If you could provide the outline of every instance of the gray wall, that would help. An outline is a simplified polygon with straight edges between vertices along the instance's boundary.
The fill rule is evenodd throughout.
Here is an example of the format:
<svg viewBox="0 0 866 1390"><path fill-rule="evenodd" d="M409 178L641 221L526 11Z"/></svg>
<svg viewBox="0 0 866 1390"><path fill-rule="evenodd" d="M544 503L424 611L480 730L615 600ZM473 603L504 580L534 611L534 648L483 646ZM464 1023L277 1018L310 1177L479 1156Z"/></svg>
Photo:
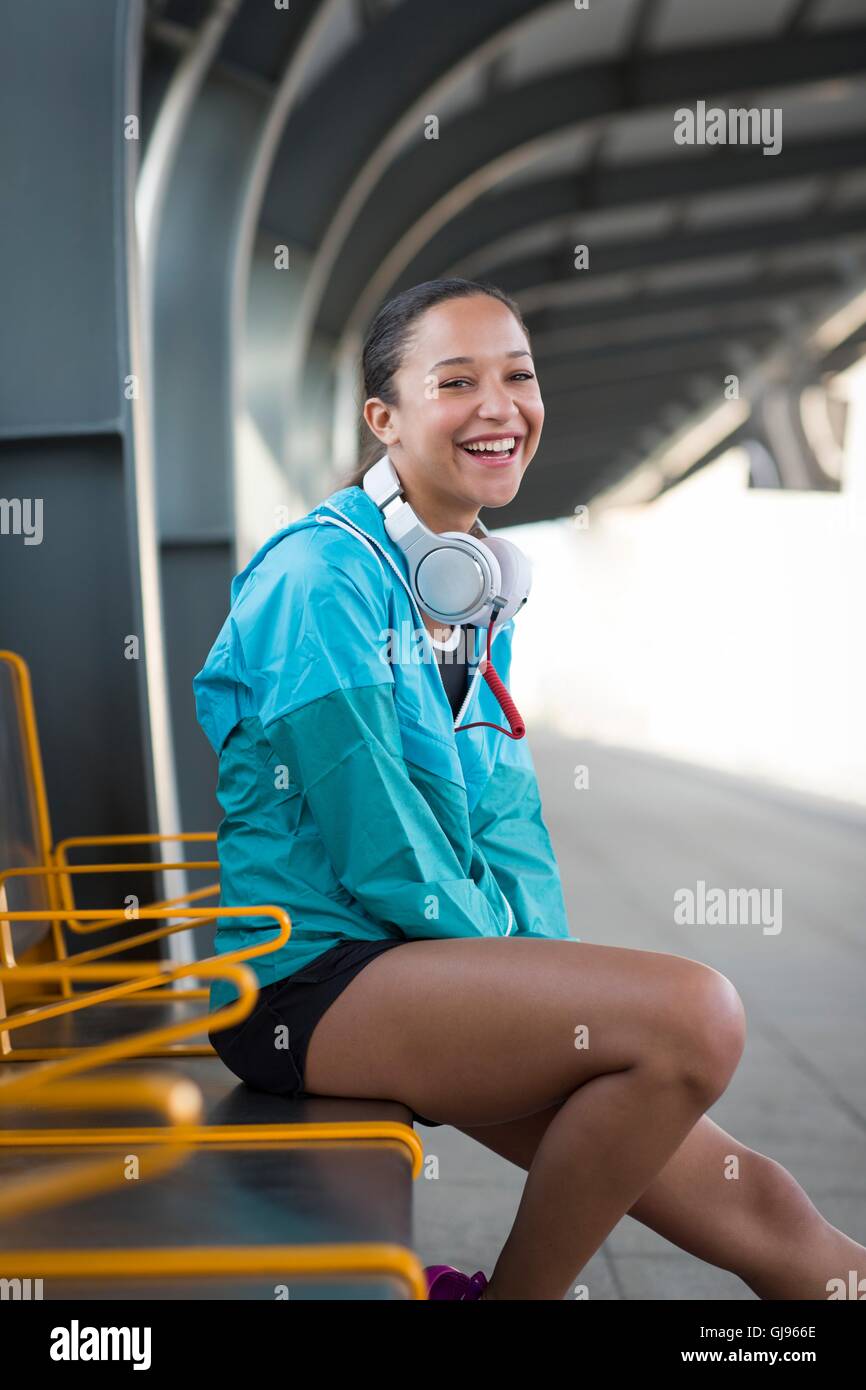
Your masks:
<svg viewBox="0 0 866 1390"><path fill-rule="evenodd" d="M22 534L0 534L0 645L18 651L31 666L55 836L156 830L136 517L131 403L124 394L125 378L133 371L127 298L130 187L137 161L137 142L124 139L124 118L136 110L142 13L138 0L91 0L86 6L1 0L0 113L4 215L0 221L0 299L4 305L0 355L0 499L42 499L42 543L27 545ZM110 902L129 891L152 895L153 881L124 878L103 886ZM139 660L126 660L123 644L131 633L140 638Z"/></svg>

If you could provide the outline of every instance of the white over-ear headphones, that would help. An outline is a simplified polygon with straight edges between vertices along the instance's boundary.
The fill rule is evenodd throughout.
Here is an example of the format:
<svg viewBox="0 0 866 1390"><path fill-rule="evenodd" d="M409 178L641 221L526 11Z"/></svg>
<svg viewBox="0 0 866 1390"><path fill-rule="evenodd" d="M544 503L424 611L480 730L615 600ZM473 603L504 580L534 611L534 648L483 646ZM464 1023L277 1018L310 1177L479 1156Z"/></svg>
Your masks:
<svg viewBox="0 0 866 1390"><path fill-rule="evenodd" d="M422 522L404 496L399 477L387 453L363 476L363 488L380 509L388 536L401 550L409 562L409 581L419 607L430 616L448 624L464 623L487 628L496 609L497 630L525 604L531 588L531 567L528 559L515 544L500 537L491 537L480 521L476 523L484 532L484 540L456 530L436 534Z"/></svg>

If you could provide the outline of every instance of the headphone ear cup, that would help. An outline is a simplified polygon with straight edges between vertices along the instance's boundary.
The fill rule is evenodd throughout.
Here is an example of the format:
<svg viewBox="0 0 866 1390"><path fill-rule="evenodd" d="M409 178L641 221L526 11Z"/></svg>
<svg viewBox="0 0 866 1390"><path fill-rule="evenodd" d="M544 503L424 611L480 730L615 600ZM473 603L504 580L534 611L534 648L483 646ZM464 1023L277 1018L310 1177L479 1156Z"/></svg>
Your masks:
<svg viewBox="0 0 866 1390"><path fill-rule="evenodd" d="M434 538L439 543L431 547L429 558L422 559L414 581L414 588L421 607L425 609L425 600L419 593L421 586L421 566L425 569L424 586L427 601L426 609L444 621L486 624L490 604L481 602L479 569L484 576L483 586L486 593L488 585L494 594L503 592L498 554L483 540L461 532L445 531Z"/></svg>
<svg viewBox="0 0 866 1390"><path fill-rule="evenodd" d="M528 558L516 545L502 537L485 536L483 543L492 552L499 564L501 584L500 591L506 598L506 605L500 611L496 621L498 626L502 626L523 606L530 592L532 580L532 570Z"/></svg>

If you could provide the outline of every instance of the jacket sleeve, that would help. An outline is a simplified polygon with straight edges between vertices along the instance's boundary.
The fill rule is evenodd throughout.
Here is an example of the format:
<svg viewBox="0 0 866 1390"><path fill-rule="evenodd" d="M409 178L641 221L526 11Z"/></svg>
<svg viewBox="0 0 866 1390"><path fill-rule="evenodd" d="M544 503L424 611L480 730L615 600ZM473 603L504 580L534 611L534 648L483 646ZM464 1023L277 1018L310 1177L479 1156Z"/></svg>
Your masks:
<svg viewBox="0 0 866 1390"><path fill-rule="evenodd" d="M506 935L513 925L513 916L485 859L472 840L461 788L408 765L403 753L393 697L387 684L336 691L270 723L264 733L307 801L338 879L375 919L394 925L409 938Z"/></svg>
<svg viewBox="0 0 866 1390"><path fill-rule="evenodd" d="M344 570L333 547L323 560L322 548L308 543L290 568L277 556L235 607L235 632L239 662L270 746L306 799L337 878L370 915L415 938L506 935L513 927L513 914L480 850L473 843L463 788L415 768L405 759L394 700L394 675L383 651L390 623L378 559L369 557L370 573Z"/></svg>

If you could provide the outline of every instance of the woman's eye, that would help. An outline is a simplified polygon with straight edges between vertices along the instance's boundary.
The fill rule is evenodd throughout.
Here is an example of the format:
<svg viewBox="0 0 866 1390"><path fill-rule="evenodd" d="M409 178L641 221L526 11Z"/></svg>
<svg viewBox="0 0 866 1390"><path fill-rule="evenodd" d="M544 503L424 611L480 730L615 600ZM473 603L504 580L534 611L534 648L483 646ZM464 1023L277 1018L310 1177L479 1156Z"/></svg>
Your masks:
<svg viewBox="0 0 866 1390"><path fill-rule="evenodd" d="M467 384L472 384L467 378L457 378L441 384L439 389L444 389L451 386L457 386ZM530 372L523 371L512 374L512 379L516 379L529 380L534 379L534 374Z"/></svg>

